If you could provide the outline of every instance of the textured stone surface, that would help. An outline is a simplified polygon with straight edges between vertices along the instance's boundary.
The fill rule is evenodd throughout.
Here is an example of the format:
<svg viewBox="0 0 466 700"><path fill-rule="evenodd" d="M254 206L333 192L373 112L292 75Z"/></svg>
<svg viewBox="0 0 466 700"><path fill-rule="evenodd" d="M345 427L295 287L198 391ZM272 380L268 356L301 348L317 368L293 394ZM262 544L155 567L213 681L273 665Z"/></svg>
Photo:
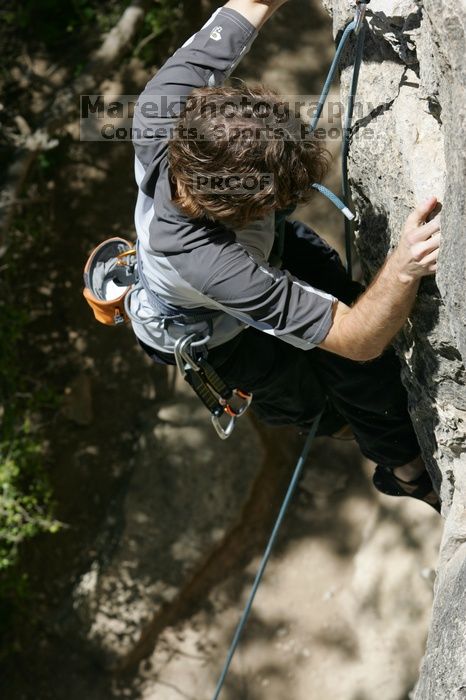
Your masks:
<svg viewBox="0 0 466 700"><path fill-rule="evenodd" d="M358 244L367 276L372 276L398 238L405 218L417 200L434 193L442 203L442 249L437 284L432 280L424 280L416 306L397 342L397 349L403 361L403 379L409 393L410 407L425 458L441 492L446 523L441 551L431 632L415 698L419 700L447 700L466 696L466 599L464 593L466 578L466 471L466 399L464 361L466 357L466 311L464 299L466 251L464 243L466 167L464 143L466 120L466 69L465 46L466 2L452 3L373 0L370 5L364 63L361 70L359 98L363 105L355 121L350 159L350 175L354 202L359 214ZM335 37L352 15L351 4L343 0L323 0L333 15ZM346 97L351 76L352 52L348 50L342 73L342 98Z"/></svg>
<svg viewBox="0 0 466 700"><path fill-rule="evenodd" d="M206 417L204 408L179 376L177 398L160 408L157 415L151 410L145 420L145 429L139 440L136 467L125 500L123 519L118 536L105 561L97 562L82 577L75 588L73 606L88 637L106 663L112 663L130 649L137 640L143 627L164 604L172 602L189 579L192 572L235 523L262 457L261 444L251 424L246 420L240 424L232 439L232 449L226 453ZM239 449L242 442L251 446L246 455Z"/></svg>

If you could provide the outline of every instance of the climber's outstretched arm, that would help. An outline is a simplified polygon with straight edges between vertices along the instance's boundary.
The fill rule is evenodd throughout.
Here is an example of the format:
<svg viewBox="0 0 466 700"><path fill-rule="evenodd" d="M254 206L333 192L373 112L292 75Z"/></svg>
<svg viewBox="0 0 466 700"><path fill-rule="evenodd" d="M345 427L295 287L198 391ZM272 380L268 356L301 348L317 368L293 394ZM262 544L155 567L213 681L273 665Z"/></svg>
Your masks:
<svg viewBox="0 0 466 700"><path fill-rule="evenodd" d="M431 197L417 207L406 222L399 245L389 257L374 281L351 309L340 302L335 304L333 324L328 334L319 347L329 351L355 360L366 361L379 356L405 323L415 300L421 278L436 273L440 239L439 217L426 224L427 219L437 204L436 197Z"/></svg>
<svg viewBox="0 0 466 700"><path fill-rule="evenodd" d="M258 29L269 19L275 11L289 0L230 0L226 4L226 6L235 10L244 16L252 25Z"/></svg>

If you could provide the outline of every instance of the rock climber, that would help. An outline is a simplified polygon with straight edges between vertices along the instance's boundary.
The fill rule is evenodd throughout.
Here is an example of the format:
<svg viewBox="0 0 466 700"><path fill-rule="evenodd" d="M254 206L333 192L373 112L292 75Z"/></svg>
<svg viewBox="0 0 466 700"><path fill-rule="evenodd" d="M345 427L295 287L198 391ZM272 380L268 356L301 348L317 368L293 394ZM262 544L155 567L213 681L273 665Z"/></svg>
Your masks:
<svg viewBox="0 0 466 700"><path fill-rule="evenodd" d="M407 219L397 245L367 289L349 279L337 253L312 230L288 215L282 249L277 251L276 224L279 216L308 200L312 183L320 181L326 171L327 153L285 101L268 88L224 84L265 23L287 0L230 0L159 69L138 100L133 125L136 180L139 188L135 216L141 263L152 294L173 308L217 310L207 346L209 362L229 386L242 387L253 393L253 411L268 424L308 426L324 408L320 434L333 434L343 426L349 425L363 454L378 465L372 481L382 493L419 498L439 510L440 504L423 461L407 407L407 395L400 381L400 365L390 344L407 319L415 300L422 277L436 273L440 239L440 220L433 213L438 201L433 195L416 206ZM156 361L173 365L176 336L170 324L150 323L153 310L145 288L131 298L134 331L143 349Z"/></svg>

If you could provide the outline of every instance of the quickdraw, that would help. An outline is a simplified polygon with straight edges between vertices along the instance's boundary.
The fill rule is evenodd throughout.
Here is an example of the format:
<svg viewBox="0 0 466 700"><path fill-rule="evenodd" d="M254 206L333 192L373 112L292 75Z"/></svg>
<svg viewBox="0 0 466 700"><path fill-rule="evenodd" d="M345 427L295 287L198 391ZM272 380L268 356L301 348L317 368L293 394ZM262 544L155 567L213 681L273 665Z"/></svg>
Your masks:
<svg viewBox="0 0 466 700"><path fill-rule="evenodd" d="M224 440L231 436L237 421L248 409L252 401L253 395L240 389L231 389L221 378L210 364L202 353L211 335L207 329L204 334L193 334L180 338L175 344L175 360L180 373L193 389L201 401L211 413L212 423L219 437ZM227 423L222 422L227 415Z"/></svg>

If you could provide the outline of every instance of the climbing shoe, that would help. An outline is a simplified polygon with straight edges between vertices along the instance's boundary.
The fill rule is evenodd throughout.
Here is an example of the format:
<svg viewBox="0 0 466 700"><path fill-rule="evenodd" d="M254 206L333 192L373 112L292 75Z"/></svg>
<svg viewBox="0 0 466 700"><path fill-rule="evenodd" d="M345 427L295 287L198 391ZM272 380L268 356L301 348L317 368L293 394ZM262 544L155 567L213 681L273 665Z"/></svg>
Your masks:
<svg viewBox="0 0 466 700"><path fill-rule="evenodd" d="M441 504L439 498L435 503L431 503L425 499L430 493L434 492L433 484L427 470L424 470L420 476L411 481L405 481L394 475L393 469L382 465L378 465L373 476L373 483L377 490L387 495L399 497L404 496L414 498L422 501L433 507L439 514L441 511ZM410 489L410 493L402 487L407 485Z"/></svg>

